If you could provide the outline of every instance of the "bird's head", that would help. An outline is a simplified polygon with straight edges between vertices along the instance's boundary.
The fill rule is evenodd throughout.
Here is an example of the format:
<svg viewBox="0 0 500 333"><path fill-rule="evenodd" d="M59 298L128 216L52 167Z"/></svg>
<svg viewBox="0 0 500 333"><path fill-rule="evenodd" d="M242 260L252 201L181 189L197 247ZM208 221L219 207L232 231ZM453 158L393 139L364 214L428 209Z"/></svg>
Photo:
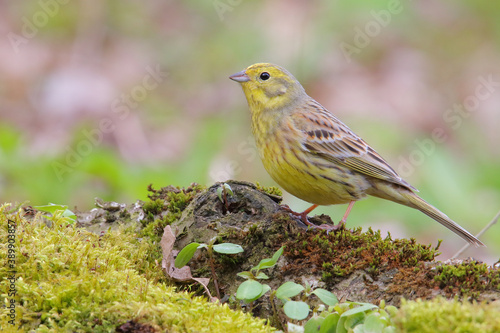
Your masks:
<svg viewBox="0 0 500 333"><path fill-rule="evenodd" d="M253 112L265 109L269 109L276 110L281 109L295 102L306 95L303 88L293 75L283 68L279 66L267 63L257 63L240 72L233 74L229 78L241 84L251 110Z"/></svg>

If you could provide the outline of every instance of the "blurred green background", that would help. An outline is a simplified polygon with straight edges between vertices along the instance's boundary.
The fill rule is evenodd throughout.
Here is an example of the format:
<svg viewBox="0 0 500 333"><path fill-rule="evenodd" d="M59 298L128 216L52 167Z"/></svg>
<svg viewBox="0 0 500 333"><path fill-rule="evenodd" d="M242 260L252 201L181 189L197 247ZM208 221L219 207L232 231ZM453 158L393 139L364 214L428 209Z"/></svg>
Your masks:
<svg viewBox="0 0 500 333"><path fill-rule="evenodd" d="M296 1L264 1L218 0L212 1L44 0L40 1L0 1L0 28L4 38L0 39L0 201L29 201L35 205L53 202L84 210L92 209L95 197L127 203L146 198L147 184L188 186L192 181L208 185L228 179L258 181L263 185L275 185L265 171L253 147L246 101L239 86L227 77L255 62L272 62L287 68L301 81L307 92L350 126L394 166L430 202L475 234L500 210L500 3L489 1ZM356 204L348 221L348 226L371 226L398 237L416 237L419 241L435 244L437 239L444 239L443 260L463 245L463 241L419 212L372 197ZM500 225L495 226L483 237L488 249L471 249L466 253L491 263L498 260ZM346 205L317 209L339 221ZM285 202L298 212L309 205L286 194Z"/></svg>

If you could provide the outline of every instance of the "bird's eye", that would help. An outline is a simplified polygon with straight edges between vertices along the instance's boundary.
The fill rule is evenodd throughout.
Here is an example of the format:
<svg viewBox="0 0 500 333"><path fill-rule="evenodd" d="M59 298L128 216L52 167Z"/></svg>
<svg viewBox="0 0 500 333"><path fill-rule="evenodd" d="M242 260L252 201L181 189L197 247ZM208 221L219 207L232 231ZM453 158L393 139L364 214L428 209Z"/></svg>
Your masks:
<svg viewBox="0 0 500 333"><path fill-rule="evenodd" d="M270 78L270 74L268 72L264 72L260 74L260 79L266 81L264 80L268 80Z"/></svg>

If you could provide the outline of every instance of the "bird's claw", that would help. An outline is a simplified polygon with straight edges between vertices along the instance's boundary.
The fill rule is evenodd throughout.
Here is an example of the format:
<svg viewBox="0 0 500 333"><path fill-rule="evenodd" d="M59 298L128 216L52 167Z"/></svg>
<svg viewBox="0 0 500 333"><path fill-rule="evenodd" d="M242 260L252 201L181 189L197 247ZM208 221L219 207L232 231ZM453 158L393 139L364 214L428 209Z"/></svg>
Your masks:
<svg viewBox="0 0 500 333"><path fill-rule="evenodd" d="M282 209L295 216L300 217L302 222L312 229L317 229L324 230L328 233L332 231L335 231L341 228L342 228L346 221L342 220L338 223L339 224L333 225L325 224L317 225L311 222L307 219L307 215L308 211L302 212L304 213L299 213L292 210L288 205L284 204L285 205L281 205Z"/></svg>
<svg viewBox="0 0 500 333"><path fill-rule="evenodd" d="M296 212L291 209L288 205L284 204L280 206L282 207L281 208L287 212L292 214L293 215L297 216L301 216L301 213Z"/></svg>
<svg viewBox="0 0 500 333"><path fill-rule="evenodd" d="M342 221L341 221L337 224L329 225L330 224L315 225L311 225L310 224L311 228L316 229L325 230L327 234L328 235L330 231L335 231L340 229L344 226L344 222Z"/></svg>

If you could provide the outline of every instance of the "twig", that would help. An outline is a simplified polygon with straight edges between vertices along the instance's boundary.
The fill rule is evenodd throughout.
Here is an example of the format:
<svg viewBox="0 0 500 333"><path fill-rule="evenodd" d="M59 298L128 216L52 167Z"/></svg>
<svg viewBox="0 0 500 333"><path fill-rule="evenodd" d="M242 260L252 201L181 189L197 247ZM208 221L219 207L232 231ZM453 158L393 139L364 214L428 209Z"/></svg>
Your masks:
<svg viewBox="0 0 500 333"><path fill-rule="evenodd" d="M500 210L495 217L476 235L476 238L478 238L483 235L486 231L498 221L500 217ZM471 244L469 243L465 244L460 250L451 257L451 259L455 259L456 258L464 252Z"/></svg>
<svg viewBox="0 0 500 333"><path fill-rule="evenodd" d="M217 298L220 300L221 299L217 278L215 271L215 266L214 262L212 249L210 245L208 248L209 260L209 262L211 269L212 276L214 284L215 289L217 294Z"/></svg>
<svg viewBox="0 0 500 333"><path fill-rule="evenodd" d="M273 318L276 323L279 323L278 314L276 308L275 302L274 299L276 292L274 291L270 293L269 300L270 301L273 313Z"/></svg>

